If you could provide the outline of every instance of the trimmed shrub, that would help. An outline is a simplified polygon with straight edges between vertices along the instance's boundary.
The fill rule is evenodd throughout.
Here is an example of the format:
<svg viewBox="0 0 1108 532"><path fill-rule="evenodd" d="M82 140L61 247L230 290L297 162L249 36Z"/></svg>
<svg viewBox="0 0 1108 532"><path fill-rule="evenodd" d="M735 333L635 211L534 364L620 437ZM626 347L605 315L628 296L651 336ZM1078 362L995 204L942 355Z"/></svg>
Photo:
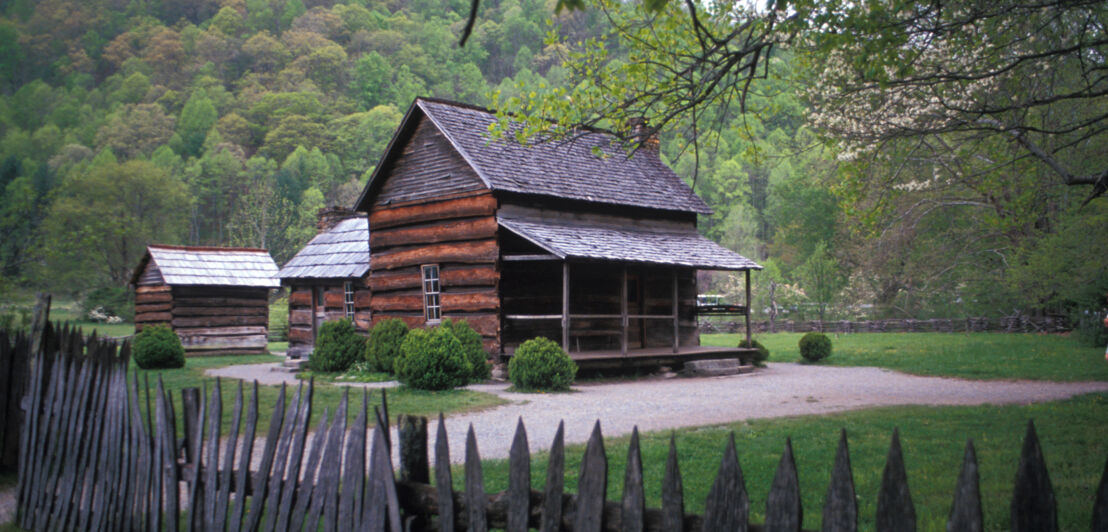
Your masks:
<svg viewBox="0 0 1108 532"><path fill-rule="evenodd" d="M754 357L753 362L754 365L763 368L770 355L769 349L756 340L751 339L750 344L744 339L739 342L738 347L743 348L749 348L751 347L757 350Z"/></svg>
<svg viewBox="0 0 1108 532"><path fill-rule="evenodd" d="M450 331L460 343L463 354L472 367L471 382L485 381L491 377L491 371L488 364L488 354L484 348L481 335L471 328L465 320L454 321L446 319L441 322L441 327Z"/></svg>
<svg viewBox="0 0 1108 532"><path fill-rule="evenodd" d="M399 319L393 318L381 321L374 326L371 331L365 347L364 359L374 371L394 373L394 361L398 357L401 345L409 330L407 324Z"/></svg>
<svg viewBox="0 0 1108 532"><path fill-rule="evenodd" d="M829 337L824 334L816 332L811 332L804 335L799 341L799 349L802 356L807 360L812 362L816 362L830 356L832 352L832 343Z"/></svg>
<svg viewBox="0 0 1108 532"><path fill-rule="evenodd" d="M432 329L414 329L409 332L401 344L399 357L394 360L395 371L400 382L417 389L430 390L444 390L466 385L472 373L472 368L462 352L462 345L448 329L437 327Z"/></svg>
<svg viewBox="0 0 1108 532"><path fill-rule="evenodd" d="M576 363L555 342L543 337L537 337L523 343L515 352L508 364L509 378L515 387L522 390L568 390L578 370Z"/></svg>
<svg viewBox="0 0 1108 532"><path fill-rule="evenodd" d="M339 372L346 371L355 361L365 349L365 339L357 333L351 320L345 318L340 320L325 321L321 326L315 344L315 348L309 357L309 365L312 371L325 372Z"/></svg>
<svg viewBox="0 0 1108 532"><path fill-rule="evenodd" d="M134 359L138 367L144 369L159 369L180 368L185 366L184 349L178 336L168 325L158 324L145 327L135 336L132 349Z"/></svg>

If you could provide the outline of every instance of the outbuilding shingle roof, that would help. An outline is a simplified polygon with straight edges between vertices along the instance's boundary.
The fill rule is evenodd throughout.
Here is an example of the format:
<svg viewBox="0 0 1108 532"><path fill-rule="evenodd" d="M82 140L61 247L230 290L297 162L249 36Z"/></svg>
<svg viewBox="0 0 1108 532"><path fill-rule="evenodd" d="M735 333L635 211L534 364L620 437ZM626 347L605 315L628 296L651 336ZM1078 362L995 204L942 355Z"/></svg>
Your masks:
<svg viewBox="0 0 1108 532"><path fill-rule="evenodd" d="M309 278L318 279L329 278L356 278L364 276L369 268L369 234L368 221L365 215L341 221L329 230L319 234L314 238L280 269L279 275L280 279Z"/></svg>
<svg viewBox="0 0 1108 532"><path fill-rule="evenodd" d="M657 153L648 149L640 149L629 157L612 135L598 131L585 131L572 140L520 144L511 133L523 126L513 121L508 133L497 139L489 138L490 127L498 118L490 111L458 103L419 97L410 109L399 131L413 126L421 114L430 119L491 190L585 201L596 203L709 214L713 211L674 172L661 162ZM372 180L358 203L359 210L365 210L367 197L375 188ZM390 145L389 151L403 147ZM383 163L391 156L387 152Z"/></svg>
<svg viewBox="0 0 1108 532"><path fill-rule="evenodd" d="M690 226L686 229L674 226L667 227L646 225L575 221L562 221L501 215L497 216L499 224L562 259L593 259L682 266L695 268L719 270L736 270L763 269L757 263L719 245L700 235Z"/></svg>
<svg viewBox="0 0 1108 532"><path fill-rule="evenodd" d="M276 275L278 271L277 266L265 249L196 247L152 245L147 248L148 259L144 258L139 268L141 270L149 260L155 263L165 283L169 285L200 285L223 286L264 287L279 287L279 280Z"/></svg>

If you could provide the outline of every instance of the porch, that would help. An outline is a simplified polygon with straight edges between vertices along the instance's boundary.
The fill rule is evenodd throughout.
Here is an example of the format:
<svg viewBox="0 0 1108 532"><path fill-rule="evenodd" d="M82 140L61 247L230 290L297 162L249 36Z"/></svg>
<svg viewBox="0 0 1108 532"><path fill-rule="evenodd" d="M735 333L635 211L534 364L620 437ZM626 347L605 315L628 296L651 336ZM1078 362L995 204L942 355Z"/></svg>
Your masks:
<svg viewBox="0 0 1108 532"><path fill-rule="evenodd" d="M570 356L582 370L618 369L627 369L665 366L676 367L690 361L727 358L738 358L745 364L750 364L755 350L743 348L700 346L679 347L676 351L669 347L659 347L635 349L629 350L625 353L618 350L597 350L569 352Z"/></svg>

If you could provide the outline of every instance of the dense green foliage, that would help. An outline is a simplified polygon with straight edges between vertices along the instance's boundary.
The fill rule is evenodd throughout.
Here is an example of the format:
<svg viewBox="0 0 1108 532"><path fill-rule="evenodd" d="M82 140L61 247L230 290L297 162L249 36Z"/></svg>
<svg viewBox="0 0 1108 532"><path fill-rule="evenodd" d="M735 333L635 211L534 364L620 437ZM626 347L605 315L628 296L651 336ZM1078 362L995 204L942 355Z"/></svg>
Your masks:
<svg viewBox="0 0 1108 532"><path fill-rule="evenodd" d="M744 339L738 343L738 347L743 348L752 348L756 349L755 357L753 359L753 363L755 366L764 367L770 356L770 350L757 340L751 339L749 343Z"/></svg>
<svg viewBox="0 0 1108 532"><path fill-rule="evenodd" d="M574 380L578 369L576 363L554 342L544 337L538 337L526 341L517 348L508 365L509 378L515 388L522 390L560 391L567 390Z"/></svg>
<svg viewBox="0 0 1108 532"><path fill-rule="evenodd" d="M472 367L462 352L462 345L449 330L441 327L428 329L414 329L409 332L401 344L400 355L394 362L395 373L401 382L413 388L425 390L446 390L467 384L472 373Z"/></svg>
<svg viewBox="0 0 1108 532"><path fill-rule="evenodd" d="M313 371L322 372L340 372L345 371L355 362L365 349L366 342L365 338L358 334L351 321L345 319L325 321L320 328L314 349L309 358L309 366Z"/></svg>
<svg viewBox="0 0 1108 532"><path fill-rule="evenodd" d="M158 324L145 327L135 336L132 348L132 355L138 367L144 369L164 369L184 367L185 363L184 349L178 336L168 325Z"/></svg>
<svg viewBox="0 0 1108 532"><path fill-rule="evenodd" d="M814 332L810 332L801 337L798 343L798 348L801 355L804 359L810 362L817 362L830 356L832 352L832 343L829 337L822 333Z"/></svg>
<svg viewBox="0 0 1108 532"><path fill-rule="evenodd" d="M480 334L473 330L465 320L454 321L450 319L444 319L440 326L450 331L459 341L463 353L472 368L471 381L476 382L488 379L491 375L490 362L488 354L485 350Z"/></svg>
<svg viewBox="0 0 1108 532"><path fill-rule="evenodd" d="M1108 256L1108 201L1097 200L1078 210L1086 190L1067 186L1021 145L1033 141L1075 175L1098 175L1106 165L1103 106L1088 104L1087 94L1103 94L1103 76L1083 76L1073 54L1041 53L1076 40L1103 56L1103 25L1079 25L1083 31L1059 31L1085 12L1100 21L1108 7L1078 3L1045 12L1018 0L1004 0L982 25L956 19L960 10L916 2L859 3L824 0L790 2L791 19L771 32L762 19L746 27L758 38L780 39L753 69L750 85L694 68L684 77L666 71L703 51L684 3L599 0L583 10L555 13L549 1L480 2L477 23L465 48L456 45L471 2L388 2L384 0L161 0L153 2L18 0L0 6L0 235L0 295L22 286L82 297L99 288L122 290L146 243L264 246L281 265L314 235L318 208L353 203L414 96L432 96L532 113L536 122L552 117L623 130L638 111L661 125L659 154L714 210L697 222L704 235L766 266L753 274L753 311L769 319L915 318L1047 314L1074 317L1106 308L1108 264L1088 258ZM919 91L901 79L939 67L989 69L1008 74L964 88L949 80ZM618 106L637 91L680 90L683 84L707 95L744 92L740 109L716 101L681 109L683 100L667 92L648 105ZM723 37L741 20L767 14L734 6L699 15L705 27ZM718 272L703 275L699 290L743 298L741 274ZM1014 143L1013 131L950 113L995 107L989 116L1028 133ZM956 29L930 40L903 19L946 21ZM938 128L922 136L897 136L903 124ZM1034 40L1011 38L1035 24L1047 36ZM995 68L1004 57L1030 58L1010 69ZM993 54L956 65L948 56L974 58L981 49ZM951 104L934 110L920 93ZM1058 76L1041 78L1044 63Z"/></svg>
<svg viewBox="0 0 1108 532"><path fill-rule="evenodd" d="M399 356L401 344L408 333L408 326L401 319L386 319L373 326L365 346L364 359L374 371L394 373L394 361Z"/></svg>

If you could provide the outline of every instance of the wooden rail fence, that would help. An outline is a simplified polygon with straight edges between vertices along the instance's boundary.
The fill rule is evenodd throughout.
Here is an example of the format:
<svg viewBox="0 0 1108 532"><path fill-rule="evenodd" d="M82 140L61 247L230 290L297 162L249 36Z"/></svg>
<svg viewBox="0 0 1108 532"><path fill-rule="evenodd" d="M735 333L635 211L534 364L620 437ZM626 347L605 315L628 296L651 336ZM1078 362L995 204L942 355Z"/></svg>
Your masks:
<svg viewBox="0 0 1108 532"><path fill-rule="evenodd" d="M313 384L299 386L290 399L283 386L273 409L260 458L253 457L260 407L257 383L247 389L238 383L228 435L222 434L222 384L217 380L210 391L182 390L183 427L177 427L174 401L159 379L153 389L127 373L129 346L82 335L76 329L46 327L31 365L26 422L21 435L17 525L29 530L393 530L537 530L548 531L734 530L799 531L802 515L798 476L790 443L787 439L768 497L764 525L749 524L749 498L732 435L701 513L688 513L674 439L670 441L659 508L646 508L637 428L630 439L621 500L607 501L608 464L599 421L594 428L582 460L576 495L565 490L564 433L560 425L552 445L544 490L532 490L528 433L520 420L510 449L508 490L492 495L485 493L481 461L472 425L466 437L463 491L454 491L446 431L440 414L431 467L427 418L398 417L399 480L393 470L386 396L372 411L365 391L352 426L347 426L348 397L344 395L332 416L325 410L311 432ZM1034 426L1029 422L1017 471L1010 527L1015 530L1057 530L1056 503ZM876 530L911 531L917 525L898 436L894 430L877 501ZM822 513L823 530L856 531L858 511L845 435L843 431ZM975 451L968 441L949 519L949 530L983 530L983 521ZM1094 500L1092 530L1108 530L1108 468Z"/></svg>
<svg viewBox="0 0 1108 532"><path fill-rule="evenodd" d="M922 319L897 319L854 321L806 321L780 320L773 322L767 320L750 322L753 333L790 332L860 333L869 332L958 332L1057 333L1070 331L1072 327L1068 320L1060 317L1051 317L1013 316L998 318ZM741 322L702 318L698 321L701 333L737 333L745 331L745 325Z"/></svg>

